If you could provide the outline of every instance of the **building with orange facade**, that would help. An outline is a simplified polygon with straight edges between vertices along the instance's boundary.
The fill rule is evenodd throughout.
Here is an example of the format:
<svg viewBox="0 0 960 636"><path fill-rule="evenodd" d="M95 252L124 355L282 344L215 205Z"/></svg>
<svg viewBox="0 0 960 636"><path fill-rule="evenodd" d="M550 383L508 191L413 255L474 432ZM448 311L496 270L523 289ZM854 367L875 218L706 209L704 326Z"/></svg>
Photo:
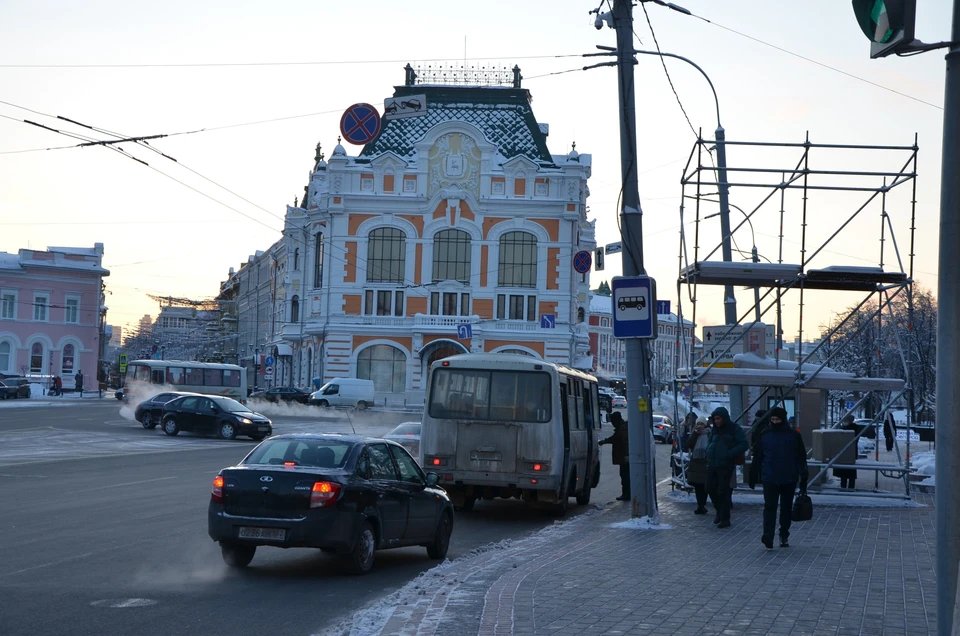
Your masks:
<svg viewBox="0 0 960 636"><path fill-rule="evenodd" d="M589 275L574 272L573 257L580 250L594 251L594 225L586 219L587 182L591 172L591 156L574 151L552 156L547 147L548 126L535 120L529 91L520 87L519 69L515 69L509 86L426 84L408 65L406 84L395 88L377 136L352 156L339 143L327 160L319 150L301 203L287 209L285 233L287 273L277 291L282 317L275 338L291 347L292 383L306 386L312 378L356 377L373 379L379 397L401 396L422 400L431 362L462 352L512 352L589 370L593 365L585 317L589 309ZM408 112L391 112L402 101Z"/></svg>

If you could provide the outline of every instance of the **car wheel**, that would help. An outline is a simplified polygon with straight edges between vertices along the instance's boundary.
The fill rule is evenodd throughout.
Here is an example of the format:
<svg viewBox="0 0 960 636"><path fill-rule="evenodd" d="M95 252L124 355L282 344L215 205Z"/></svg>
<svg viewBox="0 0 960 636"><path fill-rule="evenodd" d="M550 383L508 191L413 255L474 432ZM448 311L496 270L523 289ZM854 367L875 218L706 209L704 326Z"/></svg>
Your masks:
<svg viewBox="0 0 960 636"><path fill-rule="evenodd" d="M374 560L374 553L376 548L375 533L369 521L363 521L360 525L353 542L352 550L345 557L345 568L349 573L360 575L368 573L372 568Z"/></svg>
<svg viewBox="0 0 960 636"><path fill-rule="evenodd" d="M221 543L221 550L223 559L226 564L233 568L245 568L252 560L256 551L256 546L250 546L225 543Z"/></svg>
<svg viewBox="0 0 960 636"><path fill-rule="evenodd" d="M361 400L357 404L356 408L358 409L356 410L364 410L368 407L367 406L366 402Z"/></svg>
<svg viewBox="0 0 960 636"><path fill-rule="evenodd" d="M441 560L445 558L448 550L450 538L452 531L452 517L449 513L444 512L437 527L433 541L427 547L428 556L432 559Z"/></svg>
<svg viewBox="0 0 960 636"><path fill-rule="evenodd" d="M329 404L327 400L320 400L318 404L321 407L325 408L329 407Z"/></svg>
<svg viewBox="0 0 960 636"><path fill-rule="evenodd" d="M151 414L149 413L143 413L141 416L141 423L144 429L155 429L156 425Z"/></svg>
<svg viewBox="0 0 960 636"><path fill-rule="evenodd" d="M181 431L176 421L173 417L168 417L163 423L163 429L166 434L170 436L175 436Z"/></svg>
<svg viewBox="0 0 960 636"><path fill-rule="evenodd" d="M220 438L225 439L231 440L235 438L237 433L236 428L234 424L229 422L221 422L218 429L218 434Z"/></svg>
<svg viewBox="0 0 960 636"><path fill-rule="evenodd" d="M576 503L581 506L587 506L590 502L592 489L590 485L586 483L584 483L582 492L576 496Z"/></svg>

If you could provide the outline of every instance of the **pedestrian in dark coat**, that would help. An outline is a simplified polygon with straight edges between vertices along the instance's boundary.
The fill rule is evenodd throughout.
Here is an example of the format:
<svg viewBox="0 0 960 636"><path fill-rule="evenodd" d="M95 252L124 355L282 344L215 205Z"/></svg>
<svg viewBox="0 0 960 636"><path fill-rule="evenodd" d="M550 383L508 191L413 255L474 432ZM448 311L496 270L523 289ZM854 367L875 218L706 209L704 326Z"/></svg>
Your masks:
<svg viewBox="0 0 960 636"><path fill-rule="evenodd" d="M780 547L789 547L788 538L791 524L794 493L799 481L802 494L806 492L807 471L805 447L800 433L786 424L787 414L783 408L775 407L769 411L769 425L756 441L754 445L749 484L752 489L758 482L763 484L764 506L762 544L772 550L778 503L780 507Z"/></svg>
<svg viewBox="0 0 960 636"><path fill-rule="evenodd" d="M884 422L884 428L885 446L888 453L893 450L895 435L896 435L894 423L895 421L892 413L887 412Z"/></svg>
<svg viewBox="0 0 960 636"><path fill-rule="evenodd" d="M706 503L707 499L706 481L707 475L707 468L706 449L708 441L708 429L706 420L702 417L696 419L696 423L686 442L685 447L690 453L690 458L686 466L686 478L688 483L694 487L697 505L694 513L700 515L707 513Z"/></svg>
<svg viewBox="0 0 960 636"><path fill-rule="evenodd" d="M833 471L834 476L840 479L842 489L850 488L855 490L855 484L857 477L857 470L848 468L834 468ZM840 428L843 430L849 430L856 433L856 426L854 422L854 416L851 414L847 414L842 421Z"/></svg>
<svg viewBox="0 0 960 636"><path fill-rule="evenodd" d="M732 421L726 408L720 407L711 413L712 427L709 434L706 452L707 466L707 479L706 486L717 512L714 522L721 528L730 527L731 481L734 474L736 458L747 450L748 443L741 427Z"/></svg>
<svg viewBox="0 0 960 636"><path fill-rule="evenodd" d="M622 493L618 500L625 501L630 500L630 479L628 430L627 423L620 413L615 411L609 418L614 428L613 434L599 442L600 445L607 444L612 444L612 464L619 465Z"/></svg>

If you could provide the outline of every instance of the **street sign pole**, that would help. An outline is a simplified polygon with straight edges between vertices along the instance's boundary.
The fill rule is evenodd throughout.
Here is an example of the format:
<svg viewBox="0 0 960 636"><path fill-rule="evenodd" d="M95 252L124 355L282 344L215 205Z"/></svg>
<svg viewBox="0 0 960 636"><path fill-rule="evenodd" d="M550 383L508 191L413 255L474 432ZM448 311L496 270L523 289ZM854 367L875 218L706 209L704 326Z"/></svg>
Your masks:
<svg viewBox="0 0 960 636"><path fill-rule="evenodd" d="M631 0L615 0L613 10L617 39L618 74L620 121L622 199L621 218L621 229L623 248L623 276L646 275L643 266L642 219L637 178L636 117L634 79L634 58L632 4ZM627 380L626 387L632 517L647 517L653 523L659 523L655 487L655 469L653 458L651 381L649 345L646 339L628 338L625 344Z"/></svg>

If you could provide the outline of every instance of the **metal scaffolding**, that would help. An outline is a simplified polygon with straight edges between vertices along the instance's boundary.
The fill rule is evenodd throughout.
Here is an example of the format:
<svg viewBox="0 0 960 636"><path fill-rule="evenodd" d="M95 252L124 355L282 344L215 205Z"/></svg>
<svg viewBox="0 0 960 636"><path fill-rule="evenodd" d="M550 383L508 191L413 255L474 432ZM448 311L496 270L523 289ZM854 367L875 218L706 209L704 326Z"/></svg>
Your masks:
<svg viewBox="0 0 960 636"><path fill-rule="evenodd" d="M709 148L717 142L699 137L691 151L681 179L682 189L677 316L682 322L685 301L691 306L690 319L696 324L698 285L753 287L753 302L719 338L727 347L697 353L695 338L678 342L674 386L675 420L680 423L679 396L680 386L715 385L762 387L762 391L747 407L730 409L735 422L745 422L758 402L773 395L778 406L795 397L797 422L819 420L819 428L838 427L843 416L830 423L827 411L802 414L804 402L799 395L805 390L862 392L859 401L841 415L855 412L870 399L880 404L874 416L877 426L895 405L907 400L906 447L904 456L895 438L897 463L875 461L846 465L836 460L870 428L863 428L830 462L811 462L811 488L833 467L872 470L877 475L873 490L871 496L902 496L879 491L880 473L902 479L906 499L910 497L910 440L913 427L914 405L907 341L913 321L913 289L918 143L908 146L874 146L812 143L808 134L802 143L725 141L732 158L767 154L794 167L726 167L729 183L721 182ZM866 307L871 317L854 331L854 337L874 319L878 331L893 328L903 372L901 378L870 378L835 372L828 366L852 339L847 339L831 350L828 342ZM863 299L808 351L804 351L804 308L822 291L863 293ZM736 355L731 369L717 366L767 314L775 326L774 358L759 362L748 356ZM850 235L864 241L873 231L878 242L877 266L824 263L831 247ZM700 224L717 215L717 193L729 186L730 201L750 201L751 206L729 205L740 212L743 218L714 243L706 240ZM797 361L783 360L783 304L789 296L799 301ZM755 222L759 228L775 225L776 257L762 262L756 244ZM716 260L725 240L734 242L737 253L750 257L748 263ZM892 301L906 298L908 330L904 334L893 316ZM686 489L686 453L679 452L675 485ZM799 238L798 250L786 245L785 227L794 227ZM747 228L753 241L752 251L738 249ZM908 235L909 251L904 258L897 232ZM692 236L685 230L690 222L693 226Z"/></svg>

